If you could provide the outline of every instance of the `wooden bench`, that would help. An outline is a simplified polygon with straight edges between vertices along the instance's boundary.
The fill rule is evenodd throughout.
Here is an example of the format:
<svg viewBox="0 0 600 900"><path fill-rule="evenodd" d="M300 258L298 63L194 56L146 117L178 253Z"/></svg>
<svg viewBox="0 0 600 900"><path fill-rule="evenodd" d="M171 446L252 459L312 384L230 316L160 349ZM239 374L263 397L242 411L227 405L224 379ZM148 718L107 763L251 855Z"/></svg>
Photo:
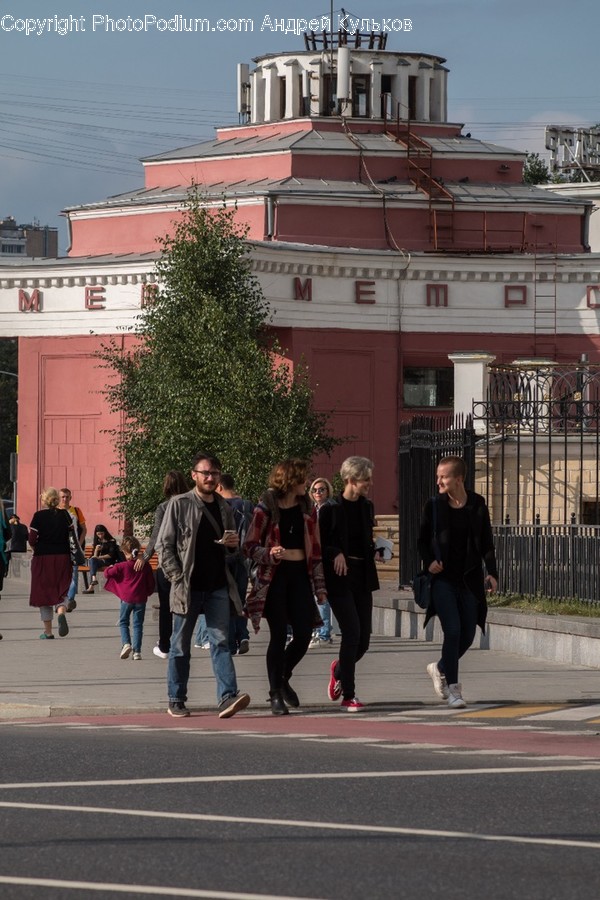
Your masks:
<svg viewBox="0 0 600 900"><path fill-rule="evenodd" d="M78 572L83 575L85 589L89 588L88 574L90 570L89 564L78 566ZM154 572L158 567L158 558L155 552L150 559L149 564ZM91 545L86 545L84 549L86 560L89 560L93 553L93 549ZM145 548L143 545L142 552Z"/></svg>

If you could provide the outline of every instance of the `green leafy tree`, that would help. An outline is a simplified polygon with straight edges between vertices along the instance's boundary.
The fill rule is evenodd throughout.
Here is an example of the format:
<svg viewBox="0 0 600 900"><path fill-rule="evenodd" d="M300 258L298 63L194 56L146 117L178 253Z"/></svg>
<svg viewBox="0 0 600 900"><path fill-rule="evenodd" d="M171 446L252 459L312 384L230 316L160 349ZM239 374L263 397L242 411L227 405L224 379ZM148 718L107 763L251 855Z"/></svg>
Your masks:
<svg viewBox="0 0 600 900"><path fill-rule="evenodd" d="M1 338L0 343L0 496L5 497L12 495L12 485L10 479L10 454L16 450L17 420L17 388L18 382L16 377L18 352L16 338Z"/></svg>
<svg viewBox="0 0 600 900"><path fill-rule="evenodd" d="M527 152L523 173L523 179L524 183L533 185L538 184L544 184L549 183L552 179L548 166L545 160L541 158L539 153L531 153Z"/></svg>
<svg viewBox="0 0 600 900"><path fill-rule="evenodd" d="M195 188L190 194L182 220L175 226L173 234L161 240L162 254L157 266L158 292L139 316L135 330L140 342L124 353L113 340L99 350L101 365L111 371L104 393L112 410L119 413L124 427L111 431L121 470L111 479L116 488L116 507L126 518L143 517L159 503L163 474L172 467L188 471L191 458L200 449L219 455L225 470L234 473L238 492L255 499L264 489L270 468L278 459L295 456L309 459L322 452L328 453L339 441L328 432L326 414L315 411L306 368L297 366L293 373L268 328L269 311L258 282L252 273L245 232L235 224L233 210L206 211Z"/></svg>

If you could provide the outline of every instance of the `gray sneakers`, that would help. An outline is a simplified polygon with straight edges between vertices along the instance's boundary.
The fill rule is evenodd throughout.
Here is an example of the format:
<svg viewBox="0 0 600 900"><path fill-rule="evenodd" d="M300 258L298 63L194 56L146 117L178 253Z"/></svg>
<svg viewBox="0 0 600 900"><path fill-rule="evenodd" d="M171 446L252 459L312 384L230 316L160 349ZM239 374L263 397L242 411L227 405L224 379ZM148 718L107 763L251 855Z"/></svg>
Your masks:
<svg viewBox="0 0 600 900"><path fill-rule="evenodd" d="M433 662L427 665L427 672L432 679L434 690L439 697L443 699L448 699L449 695L449 691L445 675L441 673L436 662Z"/></svg>
<svg viewBox="0 0 600 900"><path fill-rule="evenodd" d="M169 701L168 710L167 709L168 714L174 717L190 717L190 712L183 701Z"/></svg>
<svg viewBox="0 0 600 900"><path fill-rule="evenodd" d="M448 707L458 709L465 708L467 704L462 697L462 686L459 682L454 684L448 685Z"/></svg>
<svg viewBox="0 0 600 900"><path fill-rule="evenodd" d="M248 706L250 702L250 696L246 693L242 693L238 692L236 695L223 698L218 706L218 714L219 718L227 718L231 717Z"/></svg>

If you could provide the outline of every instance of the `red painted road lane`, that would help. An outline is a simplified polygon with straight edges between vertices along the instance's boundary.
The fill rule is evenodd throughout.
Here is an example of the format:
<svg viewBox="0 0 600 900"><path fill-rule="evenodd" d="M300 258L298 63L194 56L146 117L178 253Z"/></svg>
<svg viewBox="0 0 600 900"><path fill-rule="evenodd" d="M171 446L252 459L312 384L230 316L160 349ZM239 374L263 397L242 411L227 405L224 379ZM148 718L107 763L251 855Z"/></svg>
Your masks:
<svg viewBox="0 0 600 900"><path fill-rule="evenodd" d="M62 725L180 729L194 729L227 733L246 732L271 735L318 736L326 738L345 739L359 738L393 743L438 745L470 750L496 750L547 756L556 755L571 757L600 758L600 736L593 733L587 735L540 731L515 731L500 727L477 727L465 725L389 722L382 719L357 719L348 714L337 713L324 715L293 714L283 717L273 717L269 712L262 715L240 715L230 719L220 719L213 713L197 713L183 719L172 718L165 713L149 713L114 715L54 717L44 721L46 725ZM40 724L40 719L20 720L14 723L4 719L3 724Z"/></svg>

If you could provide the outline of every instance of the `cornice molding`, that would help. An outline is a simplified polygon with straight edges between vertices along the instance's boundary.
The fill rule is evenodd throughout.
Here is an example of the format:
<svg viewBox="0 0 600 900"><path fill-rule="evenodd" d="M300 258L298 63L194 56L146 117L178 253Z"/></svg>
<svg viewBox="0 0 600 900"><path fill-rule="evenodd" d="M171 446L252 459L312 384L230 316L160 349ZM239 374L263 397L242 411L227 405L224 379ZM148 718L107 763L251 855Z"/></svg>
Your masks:
<svg viewBox="0 0 600 900"><path fill-rule="evenodd" d="M144 271L136 273L97 274L65 276L41 276L33 277L26 275L20 277L6 278L0 277L0 289L37 289L81 287L99 285L105 286L112 285L126 285L151 284L156 282L156 276L153 272Z"/></svg>

